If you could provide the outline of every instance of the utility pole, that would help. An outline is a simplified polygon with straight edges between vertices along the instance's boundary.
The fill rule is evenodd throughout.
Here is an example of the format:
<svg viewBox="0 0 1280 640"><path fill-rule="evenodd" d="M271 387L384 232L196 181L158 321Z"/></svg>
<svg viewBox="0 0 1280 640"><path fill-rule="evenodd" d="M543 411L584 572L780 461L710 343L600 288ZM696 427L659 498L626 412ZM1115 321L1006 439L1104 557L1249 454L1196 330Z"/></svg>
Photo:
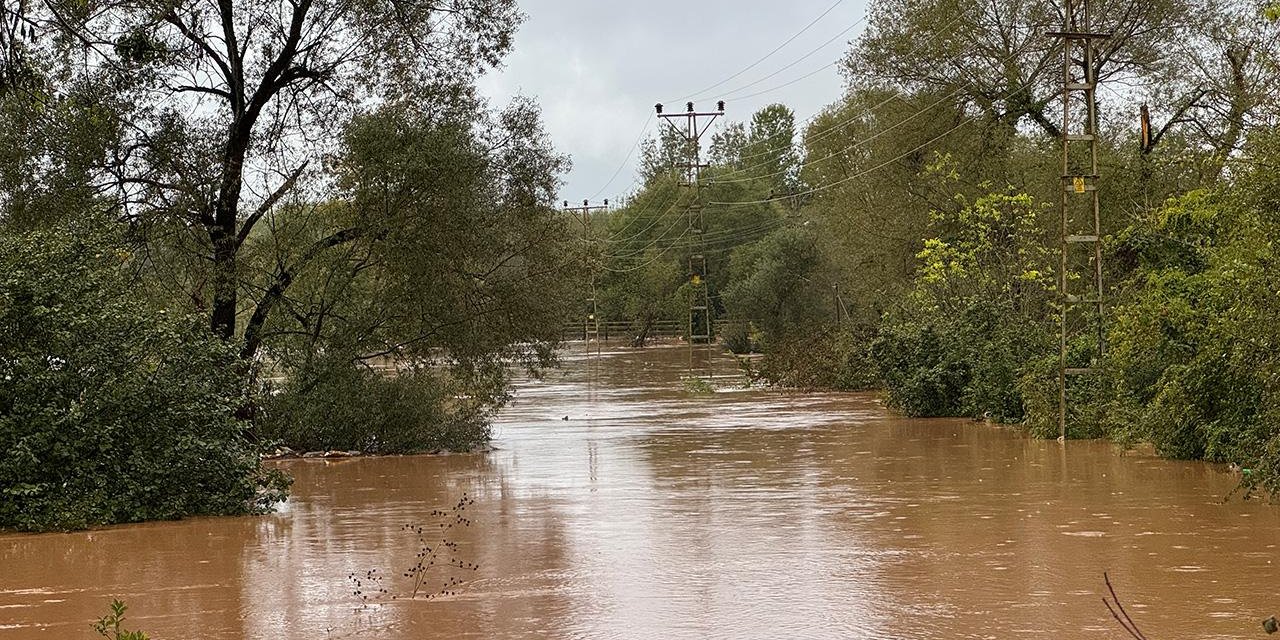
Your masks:
<svg viewBox="0 0 1280 640"><path fill-rule="evenodd" d="M714 112L696 112L693 102L687 102L685 113L664 113L662 103L655 105L656 113L668 127L684 139L686 149L681 162L673 167L684 171L683 187L692 192L692 199L687 211L688 219L687 234L691 236L690 246L695 247L689 258L689 282L693 288L689 300L688 325L688 341L690 352L690 368L693 369L695 345L702 345L706 351L708 366L710 362L710 345L713 341L713 321L709 295L703 210L699 195L701 170L709 166L700 162L700 139L716 119L724 115L725 102L720 99ZM679 119L684 119L683 126L673 123Z"/></svg>
<svg viewBox="0 0 1280 640"><path fill-rule="evenodd" d="M608 210L609 202L606 198L601 205L591 206L588 200L584 200L582 206L570 207L567 200L563 202L564 210L571 215L580 214L582 224L584 260L584 272L588 277L588 285L585 295L583 333L586 352L590 354L592 341L596 343L596 353L600 354L601 346L599 338L599 326L595 284L596 280L595 270L590 263L590 248L592 241L592 234L590 220L590 215L593 211Z"/></svg>
<svg viewBox="0 0 1280 640"><path fill-rule="evenodd" d="M1104 348L1102 261L1099 192L1099 149L1096 94L1098 81L1095 65L1095 42L1109 38L1110 34L1092 32L1089 0L1065 0L1064 30L1047 34L1063 40L1063 110L1061 178L1062 182L1059 291L1060 319L1059 388L1059 438L1065 441L1069 378L1095 373L1100 364ZM1069 351L1073 337L1080 325L1096 327L1096 348L1092 350L1088 363L1070 362ZM1088 282L1079 294L1071 293L1069 287L1077 274Z"/></svg>

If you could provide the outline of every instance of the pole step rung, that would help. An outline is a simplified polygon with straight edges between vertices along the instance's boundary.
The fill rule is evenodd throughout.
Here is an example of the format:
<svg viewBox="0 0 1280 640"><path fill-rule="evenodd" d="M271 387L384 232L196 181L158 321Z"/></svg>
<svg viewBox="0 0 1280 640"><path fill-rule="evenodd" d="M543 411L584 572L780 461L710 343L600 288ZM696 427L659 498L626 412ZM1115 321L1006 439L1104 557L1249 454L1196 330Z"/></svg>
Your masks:
<svg viewBox="0 0 1280 640"><path fill-rule="evenodd" d="M1065 185L1065 191L1068 193L1080 193L1078 194L1097 191L1097 186L1093 184L1084 184L1081 190L1077 190L1075 186L1071 184Z"/></svg>
<svg viewBox="0 0 1280 640"><path fill-rule="evenodd" d="M1095 372L1095 369L1091 367L1077 367L1075 368L1066 368L1063 372L1067 375L1085 375L1090 374Z"/></svg>
<svg viewBox="0 0 1280 640"><path fill-rule="evenodd" d="M1096 85L1093 83L1073 83L1064 85L1066 90L1092 90L1096 88Z"/></svg>
<svg viewBox="0 0 1280 640"><path fill-rule="evenodd" d="M708 307L706 306L691 306L690 309L696 311L704 311L708 309Z"/></svg>
<svg viewBox="0 0 1280 640"><path fill-rule="evenodd" d="M1086 141L1091 142L1095 140L1096 136L1093 134L1067 134L1064 138L1068 141Z"/></svg>
<svg viewBox="0 0 1280 640"><path fill-rule="evenodd" d="M1062 180L1067 181L1071 181L1077 178L1082 178L1088 180L1094 180L1100 178L1101 176L1097 174L1062 174L1061 176Z"/></svg>
<svg viewBox="0 0 1280 640"><path fill-rule="evenodd" d="M1071 243L1092 243L1099 242L1100 240L1099 236L1095 235L1068 235L1066 238L1066 242Z"/></svg>

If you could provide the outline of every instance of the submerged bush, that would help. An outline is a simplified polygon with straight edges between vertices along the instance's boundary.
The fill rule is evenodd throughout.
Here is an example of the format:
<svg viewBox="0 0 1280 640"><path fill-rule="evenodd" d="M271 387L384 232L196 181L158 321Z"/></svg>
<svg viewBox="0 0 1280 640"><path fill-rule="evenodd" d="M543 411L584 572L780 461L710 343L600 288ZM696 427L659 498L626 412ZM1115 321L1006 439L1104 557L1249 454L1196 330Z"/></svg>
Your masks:
<svg viewBox="0 0 1280 640"><path fill-rule="evenodd" d="M487 385L465 385L452 373L428 367L416 367L394 373L378 372L358 364L349 357L321 358L293 374L265 403L259 427L262 438L301 451L352 450L375 454L410 453L446 449L455 451L468 450L489 440L489 421L493 412L506 398L500 394L475 394L477 388L495 388L495 383Z"/></svg>
<svg viewBox="0 0 1280 640"><path fill-rule="evenodd" d="M829 389L851 391L872 389L877 383L877 369L871 358L870 347L873 334L870 328L853 325L838 327L828 325L817 327L811 334L803 335L793 332L772 342L755 375L759 379L776 386L806 389Z"/></svg>
<svg viewBox="0 0 1280 640"><path fill-rule="evenodd" d="M1050 303L1053 288L1052 261L1043 232L1035 217L1043 208L1024 195L990 194L970 203L961 201L958 212L935 212L932 219L938 236L925 241L915 285L904 304L886 316L871 350L893 405L913 416L985 416L1002 422L1022 422L1026 408L1019 384L1029 363L1039 355L1053 352Z"/></svg>
<svg viewBox="0 0 1280 640"><path fill-rule="evenodd" d="M213 337L202 320L148 308L140 302L129 273L130 254L110 237L87 230L0 235L0 526L31 530L79 528L94 525L200 515L242 514L263 510L282 497L283 478L261 471L256 449L244 436L244 424L234 416L244 401L239 363L233 349Z"/></svg>
<svg viewBox="0 0 1280 640"><path fill-rule="evenodd" d="M1276 231L1273 208L1280 196L1273 179L1245 179L1237 186L1217 192L1194 192L1170 202L1121 234L1119 250L1132 255L1138 264L1126 284L1126 302L1116 308L1110 325L1108 366L1115 378L1114 395L1106 400L1109 410L1129 416L1128 420L1111 422L1112 433L1120 439L1151 441L1162 456L1234 463L1247 467L1268 466L1263 459L1279 433L1273 409L1280 400L1280 359L1275 354L1280 316L1275 283L1280 280L1280 268L1270 239Z"/></svg>

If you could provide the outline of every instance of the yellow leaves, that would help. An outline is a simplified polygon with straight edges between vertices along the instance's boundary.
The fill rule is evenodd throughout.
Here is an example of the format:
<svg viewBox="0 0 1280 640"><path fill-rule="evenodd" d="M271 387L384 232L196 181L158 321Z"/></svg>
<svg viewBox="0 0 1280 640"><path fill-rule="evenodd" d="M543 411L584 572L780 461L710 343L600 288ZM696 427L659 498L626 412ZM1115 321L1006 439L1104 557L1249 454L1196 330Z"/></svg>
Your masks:
<svg viewBox="0 0 1280 640"><path fill-rule="evenodd" d="M931 176L943 179L947 181L955 182L960 180L959 167L959 162L949 153L938 153L936 152L932 161L925 165L924 173Z"/></svg>
<svg viewBox="0 0 1280 640"><path fill-rule="evenodd" d="M915 256L922 262L919 274L921 280L928 283L935 283L944 281L950 278L962 276L967 272L964 263L971 261L971 257L963 255L947 242L937 238L925 239L924 249Z"/></svg>

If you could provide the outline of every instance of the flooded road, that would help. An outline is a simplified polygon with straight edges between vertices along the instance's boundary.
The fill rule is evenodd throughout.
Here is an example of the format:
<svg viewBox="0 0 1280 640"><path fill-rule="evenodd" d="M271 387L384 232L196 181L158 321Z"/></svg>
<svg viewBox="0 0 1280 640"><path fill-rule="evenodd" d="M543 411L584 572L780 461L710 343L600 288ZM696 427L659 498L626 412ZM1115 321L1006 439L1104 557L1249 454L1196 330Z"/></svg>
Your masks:
<svg viewBox="0 0 1280 640"><path fill-rule="evenodd" d="M497 451L486 454L283 463L296 478L293 497L279 514L257 518L202 519L49 535L0 535L0 639L94 637L89 626L116 596L130 604L127 628L142 628L155 639L500 638L1122 638L1101 600L1108 571L1130 612L1150 638L1253 638L1265 636L1259 620L1280 610L1280 506L1222 501L1235 481L1205 465L1119 454L1107 443L1031 441L1015 431L964 420L914 420L894 416L871 394L798 395L759 390L724 390L711 396L689 394L681 383L688 357L681 347L606 353L597 361L570 358L565 369L523 385L495 428ZM443 534L457 549L439 559L478 564L478 569L429 566L423 592L434 592L458 577L457 594L407 600L420 543L408 523L436 532L445 518L431 513L455 504L464 494L475 501L463 514L473 522Z"/></svg>

